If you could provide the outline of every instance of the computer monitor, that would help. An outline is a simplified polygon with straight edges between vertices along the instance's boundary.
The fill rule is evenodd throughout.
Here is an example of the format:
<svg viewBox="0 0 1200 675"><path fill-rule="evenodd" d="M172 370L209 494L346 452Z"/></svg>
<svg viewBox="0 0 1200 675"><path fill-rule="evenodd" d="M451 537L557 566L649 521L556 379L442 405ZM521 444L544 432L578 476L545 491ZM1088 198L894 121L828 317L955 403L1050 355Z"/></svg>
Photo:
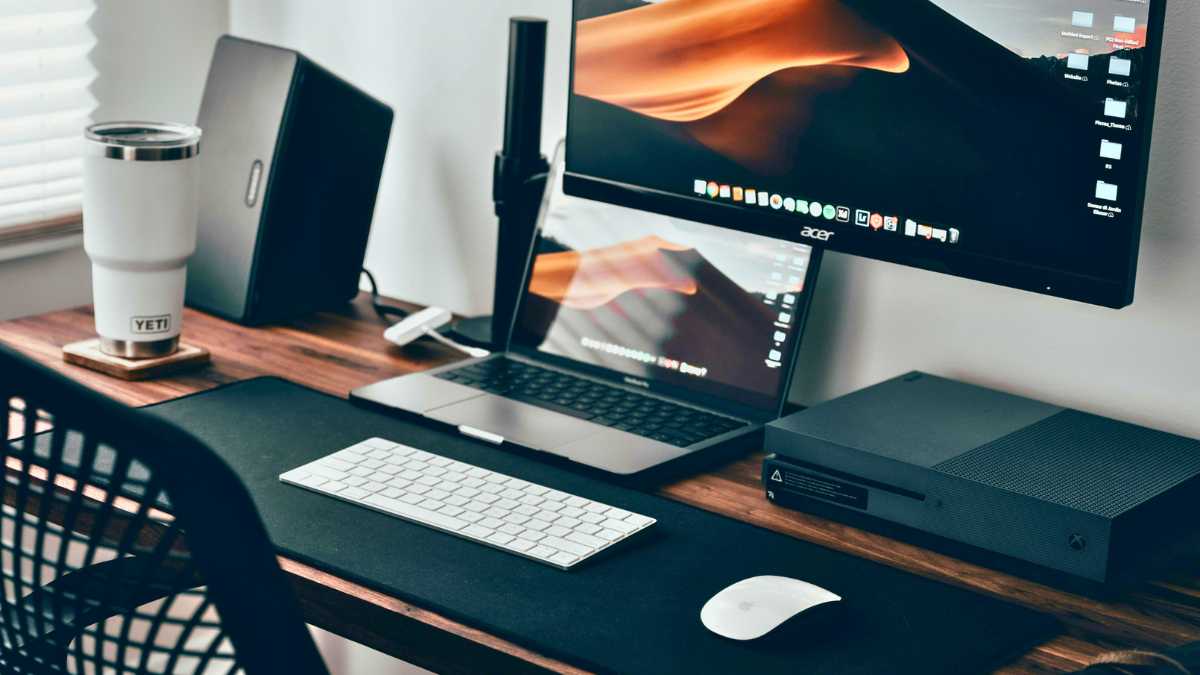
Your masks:
<svg viewBox="0 0 1200 675"><path fill-rule="evenodd" d="M774 420L786 399L821 256L812 246L567 196L561 191L562 165L560 150L553 166L540 216L525 287L515 316L510 348L576 368L592 369L597 376L623 375L626 382L697 403L733 402Z"/></svg>
<svg viewBox="0 0 1200 675"><path fill-rule="evenodd" d="M831 249L1111 307L1132 303L1166 0L888 0L575 0L565 188L567 193L795 241L814 241Z"/></svg>

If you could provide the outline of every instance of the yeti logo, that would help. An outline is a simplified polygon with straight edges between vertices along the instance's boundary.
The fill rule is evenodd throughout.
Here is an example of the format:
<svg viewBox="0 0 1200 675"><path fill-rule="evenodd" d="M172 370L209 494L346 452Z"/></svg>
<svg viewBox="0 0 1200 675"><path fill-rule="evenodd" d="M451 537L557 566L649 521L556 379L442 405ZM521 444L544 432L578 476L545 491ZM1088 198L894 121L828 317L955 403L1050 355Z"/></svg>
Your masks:
<svg viewBox="0 0 1200 675"><path fill-rule="evenodd" d="M171 327L171 316L169 315L133 317L131 320L131 332L138 335L149 335L167 333Z"/></svg>

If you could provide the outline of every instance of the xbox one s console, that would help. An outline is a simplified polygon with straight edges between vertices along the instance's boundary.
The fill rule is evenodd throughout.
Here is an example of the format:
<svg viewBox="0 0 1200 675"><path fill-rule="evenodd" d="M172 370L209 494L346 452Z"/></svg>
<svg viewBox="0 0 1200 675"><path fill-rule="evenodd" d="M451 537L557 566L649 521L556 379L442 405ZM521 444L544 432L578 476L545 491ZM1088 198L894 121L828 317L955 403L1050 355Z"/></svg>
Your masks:
<svg viewBox="0 0 1200 675"><path fill-rule="evenodd" d="M769 500L793 508L817 510L823 514L867 516L865 524L881 520L994 553L1025 563L1095 585L1107 586L1132 573L1161 547L1194 529L1200 505L1200 441L915 371L813 407L767 425L764 444L770 454L763 466L763 479Z"/></svg>

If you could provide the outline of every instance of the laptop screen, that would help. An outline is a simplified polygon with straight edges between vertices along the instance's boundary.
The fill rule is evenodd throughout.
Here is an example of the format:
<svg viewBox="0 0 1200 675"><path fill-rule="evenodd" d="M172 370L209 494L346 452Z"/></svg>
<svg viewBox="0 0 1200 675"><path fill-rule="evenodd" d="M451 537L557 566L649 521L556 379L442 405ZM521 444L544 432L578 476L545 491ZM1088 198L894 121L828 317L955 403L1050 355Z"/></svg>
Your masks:
<svg viewBox="0 0 1200 675"><path fill-rule="evenodd" d="M778 407L802 332L812 247L568 196L562 192L562 162L556 162L540 218L540 230L521 304L515 322L512 344L579 364L615 371L631 383L646 386L663 384L760 408Z"/></svg>

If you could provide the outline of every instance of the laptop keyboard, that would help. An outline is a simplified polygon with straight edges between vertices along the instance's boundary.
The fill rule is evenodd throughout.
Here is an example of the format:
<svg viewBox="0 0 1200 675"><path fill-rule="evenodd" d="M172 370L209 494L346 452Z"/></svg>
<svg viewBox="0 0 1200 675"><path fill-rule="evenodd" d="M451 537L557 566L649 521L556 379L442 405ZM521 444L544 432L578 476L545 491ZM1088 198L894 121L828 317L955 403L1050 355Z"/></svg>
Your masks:
<svg viewBox="0 0 1200 675"><path fill-rule="evenodd" d="M687 447L744 426L746 423L564 373L500 357L437 374L439 378L551 410L640 436L680 447Z"/></svg>

